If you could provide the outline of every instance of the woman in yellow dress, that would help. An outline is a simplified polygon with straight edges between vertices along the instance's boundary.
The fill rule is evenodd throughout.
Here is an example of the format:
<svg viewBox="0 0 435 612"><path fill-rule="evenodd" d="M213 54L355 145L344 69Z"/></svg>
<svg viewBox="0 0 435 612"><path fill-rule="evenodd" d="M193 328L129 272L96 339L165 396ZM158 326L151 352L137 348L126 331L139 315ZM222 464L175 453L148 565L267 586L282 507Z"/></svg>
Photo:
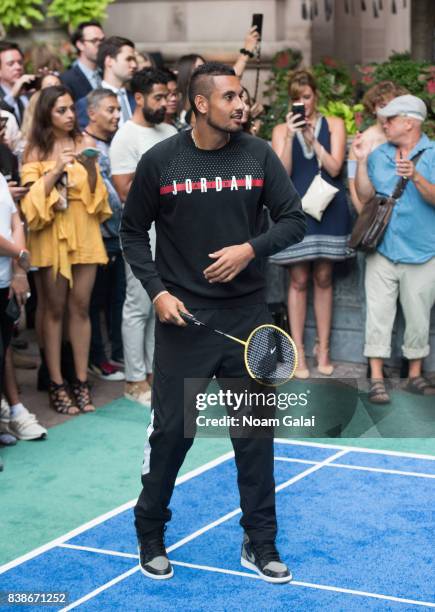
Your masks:
<svg viewBox="0 0 435 612"><path fill-rule="evenodd" d="M21 174L23 185L31 188L21 202L21 207L27 221L32 265L38 267L44 299L43 330L46 359L50 377L49 395L51 405L56 411L67 414L76 414L80 410L86 412L94 410L87 380L87 370L90 339L89 303L98 264L107 263L107 257L101 235L99 224L111 216L106 189L96 164L96 157L89 157L81 153L89 144L86 136L81 135L77 125L73 100L67 89L62 86L54 86L42 90L36 106L30 138L24 154ZM68 391L63 381L61 371L61 351L62 327L65 311L67 311L68 336L72 345L77 380Z"/></svg>

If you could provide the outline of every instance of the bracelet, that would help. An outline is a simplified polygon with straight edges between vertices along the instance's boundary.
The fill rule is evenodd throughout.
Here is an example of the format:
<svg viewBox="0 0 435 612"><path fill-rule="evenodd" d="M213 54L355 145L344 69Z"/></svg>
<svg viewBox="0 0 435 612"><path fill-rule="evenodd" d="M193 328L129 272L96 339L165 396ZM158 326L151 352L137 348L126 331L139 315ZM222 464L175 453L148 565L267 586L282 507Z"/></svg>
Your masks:
<svg viewBox="0 0 435 612"><path fill-rule="evenodd" d="M242 48L238 51L242 54L247 56L252 59L255 56L254 53L253 53L245 48Z"/></svg>
<svg viewBox="0 0 435 612"><path fill-rule="evenodd" d="M12 277L18 277L27 278L27 274L16 273L12 275L14 276Z"/></svg>

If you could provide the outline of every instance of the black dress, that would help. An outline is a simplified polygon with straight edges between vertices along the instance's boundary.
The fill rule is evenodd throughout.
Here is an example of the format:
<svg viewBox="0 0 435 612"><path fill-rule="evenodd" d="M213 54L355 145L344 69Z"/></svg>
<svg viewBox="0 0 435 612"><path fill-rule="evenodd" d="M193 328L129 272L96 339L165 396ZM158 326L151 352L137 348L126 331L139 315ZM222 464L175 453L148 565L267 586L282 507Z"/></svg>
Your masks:
<svg viewBox="0 0 435 612"><path fill-rule="evenodd" d="M325 211L320 222L307 214L307 231L303 241L284 250L270 258L271 263L283 265L289 265L305 261L315 260L320 258L336 261L344 260L351 255L347 245L351 228L351 218L344 183L340 176L332 178L323 167L321 172L322 178L339 190ZM292 156L292 171L291 178L301 198L305 194L318 171L318 161L313 151L309 151L301 134L297 133L293 141ZM320 117L317 122L315 129L315 134L318 141L329 154L331 149L331 143L329 127L326 118Z"/></svg>

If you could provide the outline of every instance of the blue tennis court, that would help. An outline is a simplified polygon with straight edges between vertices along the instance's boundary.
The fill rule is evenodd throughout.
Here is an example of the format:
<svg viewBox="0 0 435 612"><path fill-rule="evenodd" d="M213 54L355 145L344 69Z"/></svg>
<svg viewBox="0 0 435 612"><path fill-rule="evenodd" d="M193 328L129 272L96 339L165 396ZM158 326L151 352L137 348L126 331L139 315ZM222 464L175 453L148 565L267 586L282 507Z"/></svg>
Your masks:
<svg viewBox="0 0 435 612"><path fill-rule="evenodd" d="M412 610L435 608L435 572L433 559L435 536L434 516L435 500L435 457L293 441L277 441L275 451L278 519L279 525L278 549L292 571L294 579L290 584L270 585L240 566L241 535L239 501L232 453L227 454L179 478L172 502L173 518L168 527L166 541L175 576L169 581L152 581L141 574L138 567L132 508L133 501L14 561L1 568L0 592L67 593L67 601L49 607L58 610L137 610L162 611L170 608L207 611L234 610ZM0 609L47 610L47 605L3 605Z"/></svg>

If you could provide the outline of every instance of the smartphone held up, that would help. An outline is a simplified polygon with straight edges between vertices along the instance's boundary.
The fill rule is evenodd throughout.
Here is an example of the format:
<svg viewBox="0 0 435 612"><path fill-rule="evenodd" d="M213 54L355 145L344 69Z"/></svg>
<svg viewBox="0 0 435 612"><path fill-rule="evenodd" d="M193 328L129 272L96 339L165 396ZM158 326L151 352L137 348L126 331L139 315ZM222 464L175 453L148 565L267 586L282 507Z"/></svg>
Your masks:
<svg viewBox="0 0 435 612"><path fill-rule="evenodd" d="M252 19L252 27L256 27L259 36L260 41L262 37L263 15L263 14L253 14Z"/></svg>
<svg viewBox="0 0 435 612"><path fill-rule="evenodd" d="M303 103L293 103L291 109L291 111L293 115L298 116L298 122L302 124L301 127L306 124L305 107Z"/></svg>

